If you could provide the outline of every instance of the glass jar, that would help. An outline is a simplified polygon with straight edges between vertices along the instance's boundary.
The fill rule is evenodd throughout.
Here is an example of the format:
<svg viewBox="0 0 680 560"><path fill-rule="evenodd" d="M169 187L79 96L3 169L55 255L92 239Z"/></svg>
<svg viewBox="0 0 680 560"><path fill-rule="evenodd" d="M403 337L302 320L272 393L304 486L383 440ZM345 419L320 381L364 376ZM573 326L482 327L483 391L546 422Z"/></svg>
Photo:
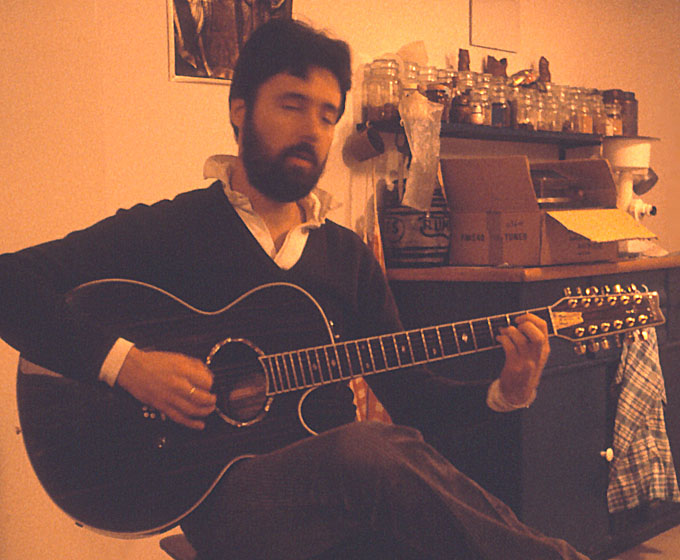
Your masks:
<svg viewBox="0 0 680 560"><path fill-rule="evenodd" d="M437 82L437 68L433 66L424 67L420 66L418 75L419 89L423 95L427 95L427 90L429 84Z"/></svg>
<svg viewBox="0 0 680 560"><path fill-rule="evenodd" d="M579 102L578 95L575 88L570 88L566 94L561 113L562 129L563 132L579 132Z"/></svg>
<svg viewBox="0 0 680 560"><path fill-rule="evenodd" d="M426 96L430 101L438 103L444 106L441 118L442 122L449 122L455 81L455 71L447 69L438 69L436 73L436 80L426 82Z"/></svg>
<svg viewBox="0 0 680 560"><path fill-rule="evenodd" d="M491 125L491 106L489 98L489 91L483 87L477 87L471 92L470 99L470 123L478 125Z"/></svg>
<svg viewBox="0 0 680 560"><path fill-rule="evenodd" d="M505 81L502 77L498 77L492 84L491 93L491 122L492 126L501 127L511 127L511 120L510 107L507 100L506 93L506 88Z"/></svg>
<svg viewBox="0 0 680 560"><path fill-rule="evenodd" d="M401 95L401 84L398 76L399 68L397 61L392 59L375 59L371 65L369 74L364 82L366 110L365 114L367 122L400 122L398 107Z"/></svg>
<svg viewBox="0 0 680 560"><path fill-rule="evenodd" d="M638 136L638 103L633 92L623 92L622 101L622 136L633 137Z"/></svg>
<svg viewBox="0 0 680 560"><path fill-rule="evenodd" d="M533 90L522 88L516 91L515 100L516 105L514 126L519 129L526 130L536 130L537 126L538 116L534 99Z"/></svg>
<svg viewBox="0 0 680 560"><path fill-rule="evenodd" d="M450 122L455 123L471 123L471 100L472 92L475 86L475 82L474 73L470 71L458 71L456 74L456 85L455 92L453 97L450 118Z"/></svg>
<svg viewBox="0 0 680 560"><path fill-rule="evenodd" d="M563 129L565 119L568 117L569 87L568 85L564 85L552 84L551 91L555 105L556 113L556 117L553 130L556 131L562 131Z"/></svg>
<svg viewBox="0 0 680 560"><path fill-rule="evenodd" d="M593 133L599 135L604 136L606 133L606 114L603 99L601 93L597 90L591 90L588 95L589 104L591 109L593 125Z"/></svg>
<svg viewBox="0 0 680 560"><path fill-rule="evenodd" d="M617 136L622 135L622 127L623 123L622 118L622 107L621 103L623 91L619 90L607 90L603 92L603 100L605 108L606 120L606 136Z"/></svg>
<svg viewBox="0 0 680 560"><path fill-rule="evenodd" d="M472 102L480 104L483 121L481 124L489 126L491 125L491 86L492 78L491 74L486 73L477 75L477 82L475 90L473 93L473 98Z"/></svg>
<svg viewBox="0 0 680 560"><path fill-rule="evenodd" d="M557 119L558 106L554 96L551 91L538 94L537 110L538 116L538 130L546 130L553 131L558 130Z"/></svg>
<svg viewBox="0 0 680 560"><path fill-rule="evenodd" d="M588 98L587 91L584 89L579 88L576 92L576 97L578 125L578 132L582 133L591 134L593 133L593 115L591 105Z"/></svg>

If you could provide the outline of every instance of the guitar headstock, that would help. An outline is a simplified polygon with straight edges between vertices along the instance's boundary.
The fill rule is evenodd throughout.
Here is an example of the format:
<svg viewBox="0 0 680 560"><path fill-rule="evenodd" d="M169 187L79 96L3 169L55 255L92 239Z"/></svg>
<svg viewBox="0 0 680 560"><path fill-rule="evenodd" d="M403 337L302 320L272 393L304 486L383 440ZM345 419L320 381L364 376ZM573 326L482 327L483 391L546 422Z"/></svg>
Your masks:
<svg viewBox="0 0 680 560"><path fill-rule="evenodd" d="M640 288L632 284L626 288L617 285L613 287L607 286L573 290L566 288L564 297L549 308L555 335L575 343L574 349L579 355L589 351L594 352L611 347L612 341L619 347L625 336L647 336L645 329L663 324L665 320L659 306L659 296L657 292L650 292L645 285Z"/></svg>

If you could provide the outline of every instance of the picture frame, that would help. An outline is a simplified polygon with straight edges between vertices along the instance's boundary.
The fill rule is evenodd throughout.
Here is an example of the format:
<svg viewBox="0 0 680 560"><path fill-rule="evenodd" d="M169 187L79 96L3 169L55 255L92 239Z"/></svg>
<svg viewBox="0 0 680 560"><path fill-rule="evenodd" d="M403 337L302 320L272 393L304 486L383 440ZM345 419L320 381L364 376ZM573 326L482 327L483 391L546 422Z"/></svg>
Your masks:
<svg viewBox="0 0 680 560"><path fill-rule="evenodd" d="M174 81L220 84L229 84L240 49L255 28L271 18L292 18L292 0L167 0L168 24L169 78Z"/></svg>
<svg viewBox="0 0 680 560"><path fill-rule="evenodd" d="M470 0L470 45L514 53L519 52L520 40L520 0Z"/></svg>

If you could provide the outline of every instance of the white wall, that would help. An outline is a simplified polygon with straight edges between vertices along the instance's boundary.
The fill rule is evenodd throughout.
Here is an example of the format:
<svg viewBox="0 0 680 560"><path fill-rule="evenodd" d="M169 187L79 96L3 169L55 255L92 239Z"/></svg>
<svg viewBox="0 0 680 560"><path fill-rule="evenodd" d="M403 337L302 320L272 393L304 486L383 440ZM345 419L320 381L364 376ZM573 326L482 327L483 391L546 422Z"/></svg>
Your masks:
<svg viewBox="0 0 680 560"><path fill-rule="evenodd" d="M0 93L0 179L0 253L59 236L112 213L116 208L172 195L200 183L203 159L211 153L227 153L235 149L226 114L228 87L168 81L166 8L164 0L143 3L127 0L117 2L10 0L0 21L0 65L5 75ZM680 214L679 178L680 111L677 107L680 71L679 46L680 3L675 0L641 2L634 0L596 0L582 1L520 0L521 43L518 54L508 55L511 73L526 67L543 55L549 58L554 82L635 91L640 103L640 133L662 138L652 152L652 164L661 180L646 200L659 205L659 215L647 222L668 249L680 250L680 232L671 218ZM15 352L0 342L0 526L0 558L9 560L40 559L59 560L163 558L155 538L132 542L109 539L78 528L51 504L33 476L19 435L14 390ZM293 0L295 13L349 41L359 63L418 39L424 40L433 63L442 65L446 54L469 48L474 71L481 68L482 57L488 52L500 58L505 54L469 47L467 27L469 0L394 0L388 3L351 0ZM352 225L358 216L350 208L360 206L365 184L350 174L341 159L337 142L322 184L346 203L335 218ZM349 116L340 124L340 136L352 126Z"/></svg>

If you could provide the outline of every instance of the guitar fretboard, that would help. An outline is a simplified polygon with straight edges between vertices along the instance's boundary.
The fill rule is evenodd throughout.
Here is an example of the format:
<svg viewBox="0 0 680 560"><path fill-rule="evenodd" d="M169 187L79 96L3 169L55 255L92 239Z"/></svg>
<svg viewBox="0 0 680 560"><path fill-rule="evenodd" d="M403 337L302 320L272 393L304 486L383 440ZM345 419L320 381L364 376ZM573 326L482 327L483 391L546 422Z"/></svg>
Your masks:
<svg viewBox="0 0 680 560"><path fill-rule="evenodd" d="M308 348L276 354L267 355L259 357L268 378L268 396L309 388L416 365L422 364L486 350L500 346L496 339L501 328L511 325L515 318L527 312L521 312L459 322ZM529 311L548 322L549 335L554 333L549 306Z"/></svg>

